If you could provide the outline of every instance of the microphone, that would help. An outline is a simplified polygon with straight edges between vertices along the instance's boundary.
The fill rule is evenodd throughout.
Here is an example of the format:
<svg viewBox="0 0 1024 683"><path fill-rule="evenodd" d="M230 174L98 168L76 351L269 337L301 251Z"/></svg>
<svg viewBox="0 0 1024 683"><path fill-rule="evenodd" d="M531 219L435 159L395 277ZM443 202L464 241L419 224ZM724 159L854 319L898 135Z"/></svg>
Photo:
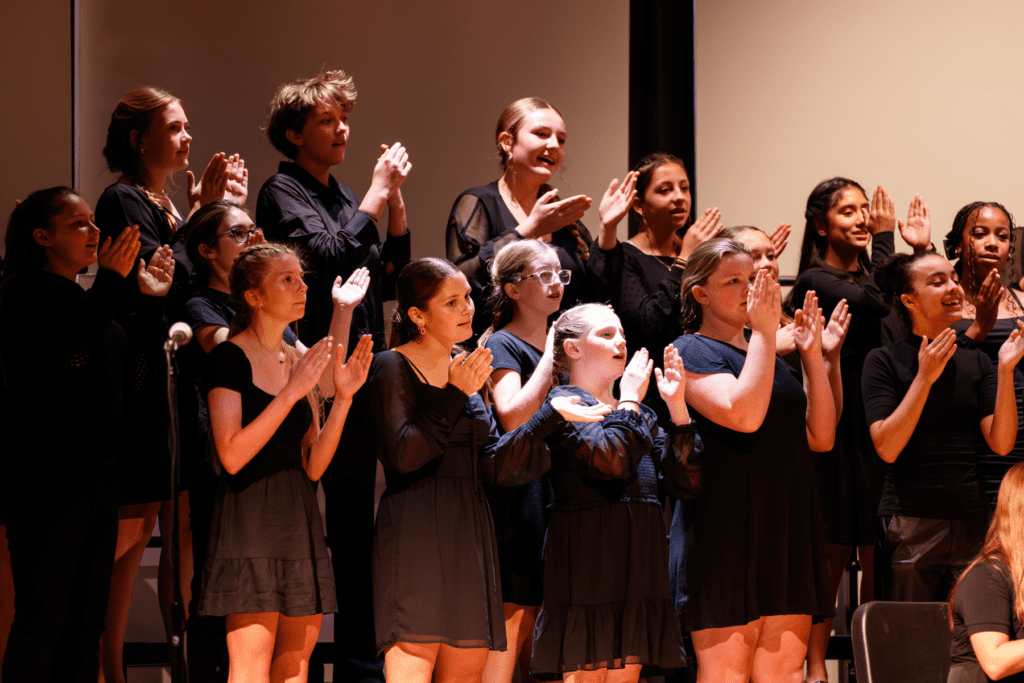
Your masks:
<svg viewBox="0 0 1024 683"><path fill-rule="evenodd" d="M168 340L177 347L187 344L193 337L191 326L184 322L177 322L170 326L168 336Z"/></svg>

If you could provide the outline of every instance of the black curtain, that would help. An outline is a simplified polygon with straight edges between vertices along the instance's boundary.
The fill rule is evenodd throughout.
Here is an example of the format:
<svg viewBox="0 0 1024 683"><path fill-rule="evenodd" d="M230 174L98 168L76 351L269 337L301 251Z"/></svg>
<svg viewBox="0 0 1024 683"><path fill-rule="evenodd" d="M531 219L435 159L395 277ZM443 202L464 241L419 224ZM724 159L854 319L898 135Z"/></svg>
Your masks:
<svg viewBox="0 0 1024 683"><path fill-rule="evenodd" d="M698 176L695 161L695 0L630 0L629 142L629 164L631 168L645 155L659 151L674 154L685 162L690 177L692 201L691 224L697 207ZM639 227L635 213L630 212L629 235L634 235Z"/></svg>

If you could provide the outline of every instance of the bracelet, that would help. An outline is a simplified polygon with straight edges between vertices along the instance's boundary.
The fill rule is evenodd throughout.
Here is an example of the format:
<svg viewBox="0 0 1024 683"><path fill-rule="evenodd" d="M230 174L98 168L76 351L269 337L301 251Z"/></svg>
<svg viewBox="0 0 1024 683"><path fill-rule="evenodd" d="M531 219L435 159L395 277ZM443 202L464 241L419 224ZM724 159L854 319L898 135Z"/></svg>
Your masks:
<svg viewBox="0 0 1024 683"><path fill-rule="evenodd" d="M687 265L688 261L678 256L675 260L673 265L682 268L680 269L685 269Z"/></svg>
<svg viewBox="0 0 1024 683"><path fill-rule="evenodd" d="M632 400L620 400L619 403L619 409L623 409L621 407L623 403L631 403L637 406L637 412L641 412L640 404L638 401Z"/></svg>

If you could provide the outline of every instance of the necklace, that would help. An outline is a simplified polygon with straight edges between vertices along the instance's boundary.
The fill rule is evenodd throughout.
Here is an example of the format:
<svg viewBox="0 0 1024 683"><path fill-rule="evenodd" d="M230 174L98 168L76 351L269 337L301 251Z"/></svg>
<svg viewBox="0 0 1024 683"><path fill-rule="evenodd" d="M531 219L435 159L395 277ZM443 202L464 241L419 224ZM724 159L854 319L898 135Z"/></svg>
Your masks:
<svg viewBox="0 0 1024 683"><path fill-rule="evenodd" d="M665 257L677 259L680 245L676 243L676 239L673 237L673 242L674 254L662 254L657 251L650 236L650 230L646 229L637 235L635 239L639 243L635 245L644 253L655 258L658 263L671 271L672 265L664 263L661 259ZM639 244L641 237L643 240L643 244Z"/></svg>

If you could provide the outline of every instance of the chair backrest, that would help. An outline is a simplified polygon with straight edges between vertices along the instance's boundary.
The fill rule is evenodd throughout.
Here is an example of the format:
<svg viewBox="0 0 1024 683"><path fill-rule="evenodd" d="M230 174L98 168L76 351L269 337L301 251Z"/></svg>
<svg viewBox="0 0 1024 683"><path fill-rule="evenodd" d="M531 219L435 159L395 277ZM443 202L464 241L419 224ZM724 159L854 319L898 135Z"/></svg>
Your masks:
<svg viewBox="0 0 1024 683"><path fill-rule="evenodd" d="M948 618L948 604L943 602L896 602L876 601L859 606L852 617L852 637L857 679L859 683L945 683L949 672L951 637Z"/></svg>

